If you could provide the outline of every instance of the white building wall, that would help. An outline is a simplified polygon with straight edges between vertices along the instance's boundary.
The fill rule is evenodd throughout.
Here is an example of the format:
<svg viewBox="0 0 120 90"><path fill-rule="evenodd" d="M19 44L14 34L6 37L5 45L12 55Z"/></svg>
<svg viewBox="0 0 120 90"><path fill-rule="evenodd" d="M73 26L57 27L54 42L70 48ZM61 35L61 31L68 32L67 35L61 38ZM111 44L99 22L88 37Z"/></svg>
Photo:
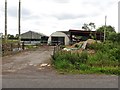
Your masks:
<svg viewBox="0 0 120 90"><path fill-rule="evenodd" d="M51 37L65 37L65 45L69 45L70 40L66 34L62 32L57 31L57 32L52 33L48 39L48 44L51 44Z"/></svg>

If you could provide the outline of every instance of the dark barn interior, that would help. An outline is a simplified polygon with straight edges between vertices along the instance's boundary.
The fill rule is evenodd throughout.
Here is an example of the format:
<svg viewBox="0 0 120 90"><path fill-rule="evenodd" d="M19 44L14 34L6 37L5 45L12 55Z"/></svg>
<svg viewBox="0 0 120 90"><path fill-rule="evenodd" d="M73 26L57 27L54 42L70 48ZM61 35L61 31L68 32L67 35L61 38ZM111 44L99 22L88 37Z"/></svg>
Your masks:
<svg viewBox="0 0 120 90"><path fill-rule="evenodd" d="M76 42L84 41L88 39L94 39L98 40L103 41L103 36L104 34L100 32L94 31L90 31L76 30L69 30L70 36L70 41L73 42L75 41ZM73 36L74 36L74 37L73 38ZM78 37L78 38L77 39L77 37Z"/></svg>

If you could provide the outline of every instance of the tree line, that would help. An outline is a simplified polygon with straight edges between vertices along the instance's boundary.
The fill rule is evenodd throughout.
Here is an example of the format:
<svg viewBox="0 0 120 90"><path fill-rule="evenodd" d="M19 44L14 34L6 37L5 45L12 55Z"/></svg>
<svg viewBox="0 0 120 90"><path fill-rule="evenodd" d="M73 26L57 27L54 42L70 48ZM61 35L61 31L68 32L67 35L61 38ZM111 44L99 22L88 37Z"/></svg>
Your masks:
<svg viewBox="0 0 120 90"><path fill-rule="evenodd" d="M13 39L18 40L19 36L18 34L15 35L9 34L7 35L7 39ZM3 38L6 36L2 35L2 39Z"/></svg>
<svg viewBox="0 0 120 90"><path fill-rule="evenodd" d="M89 24L84 23L82 27L82 29L86 30L87 31L92 31L94 29L98 32L102 32L103 34L105 29L105 31L106 37L105 35L106 40L109 40L115 42L120 42L120 33L118 33L116 32L114 27L110 25L105 25L107 26L104 25L96 29L96 27L95 23L90 22Z"/></svg>

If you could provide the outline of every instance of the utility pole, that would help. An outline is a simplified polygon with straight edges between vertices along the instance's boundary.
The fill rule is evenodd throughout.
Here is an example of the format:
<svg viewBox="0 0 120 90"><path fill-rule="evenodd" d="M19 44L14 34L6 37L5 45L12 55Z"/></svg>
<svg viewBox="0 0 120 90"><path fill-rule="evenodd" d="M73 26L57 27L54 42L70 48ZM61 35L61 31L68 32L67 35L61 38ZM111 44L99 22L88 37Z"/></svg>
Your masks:
<svg viewBox="0 0 120 90"><path fill-rule="evenodd" d="M4 36L5 40L5 44L7 41L7 0L5 0L5 38Z"/></svg>
<svg viewBox="0 0 120 90"><path fill-rule="evenodd" d="M118 33L120 33L120 0L118 3Z"/></svg>
<svg viewBox="0 0 120 90"><path fill-rule="evenodd" d="M18 38L20 43L21 39L21 0L19 0L19 4L18 13L18 34L19 32L18 36L19 34Z"/></svg>
<svg viewBox="0 0 120 90"><path fill-rule="evenodd" d="M106 39L106 26L107 16L105 16L105 22L104 33L104 43Z"/></svg>

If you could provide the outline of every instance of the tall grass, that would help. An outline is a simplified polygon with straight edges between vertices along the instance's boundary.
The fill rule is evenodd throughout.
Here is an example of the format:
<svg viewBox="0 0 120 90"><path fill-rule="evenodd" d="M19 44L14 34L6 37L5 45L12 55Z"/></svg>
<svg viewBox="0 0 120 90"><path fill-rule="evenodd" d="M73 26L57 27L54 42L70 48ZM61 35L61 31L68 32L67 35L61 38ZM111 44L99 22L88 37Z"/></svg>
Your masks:
<svg viewBox="0 0 120 90"><path fill-rule="evenodd" d="M74 73L77 69L77 73L96 73L113 74L120 75L120 71L118 66L120 65L119 63L120 59L120 47L119 43L106 42L104 43L96 43L88 46L87 48L90 49L95 50L96 53L94 54L88 54L88 52L86 51L81 52L83 53L75 53L62 51L58 52L54 55L53 56L53 63L56 69L63 70L64 72L64 70L69 72L73 72Z"/></svg>

